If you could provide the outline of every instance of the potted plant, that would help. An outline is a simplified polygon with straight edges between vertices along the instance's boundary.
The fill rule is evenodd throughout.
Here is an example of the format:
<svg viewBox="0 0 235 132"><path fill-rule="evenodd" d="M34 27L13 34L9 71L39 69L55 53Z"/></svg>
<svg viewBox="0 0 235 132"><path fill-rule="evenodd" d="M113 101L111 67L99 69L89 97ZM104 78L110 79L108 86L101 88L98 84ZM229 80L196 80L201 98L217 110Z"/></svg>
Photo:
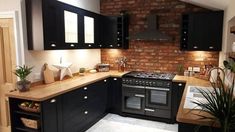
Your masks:
<svg viewBox="0 0 235 132"><path fill-rule="evenodd" d="M184 68L182 64L179 64L177 67L178 76L179 75L184 75Z"/></svg>
<svg viewBox="0 0 235 132"><path fill-rule="evenodd" d="M229 60L231 61L224 61L225 70L230 70L230 71L233 75L231 84L229 85L225 83L225 79L218 76L216 81L212 82L211 83L212 86L214 91L204 90L197 89L206 100L206 102L194 101L192 101L200 107L201 107L203 111L213 116L209 117L200 115L197 115L201 117L200 119L211 119L218 123L219 123L221 132L230 132L234 131L235 127L235 106L234 87L234 82L235 64L233 60ZM224 74L224 69L217 68L220 69Z"/></svg>
<svg viewBox="0 0 235 132"><path fill-rule="evenodd" d="M17 88L18 88L20 92L24 92L29 90L31 82L26 79L26 78L32 71L33 67L29 67L25 65L21 66L18 66L15 71L14 74L20 78L20 79L21 80L16 83L17 84Z"/></svg>

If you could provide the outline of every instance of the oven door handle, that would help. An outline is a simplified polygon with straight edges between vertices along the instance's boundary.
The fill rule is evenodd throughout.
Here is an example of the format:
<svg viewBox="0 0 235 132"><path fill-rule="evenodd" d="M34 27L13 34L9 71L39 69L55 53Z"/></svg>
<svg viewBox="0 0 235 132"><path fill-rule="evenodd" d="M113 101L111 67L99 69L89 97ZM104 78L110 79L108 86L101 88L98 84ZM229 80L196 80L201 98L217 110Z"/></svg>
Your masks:
<svg viewBox="0 0 235 132"><path fill-rule="evenodd" d="M163 88L153 87L145 87L146 89L153 90L165 91L169 91L171 90L167 88Z"/></svg>
<svg viewBox="0 0 235 132"><path fill-rule="evenodd" d="M135 97L145 98L145 95L139 94L135 94Z"/></svg>
<svg viewBox="0 0 235 132"><path fill-rule="evenodd" d="M132 88L145 89L145 87L144 86L140 86L132 85L122 84L123 87Z"/></svg>

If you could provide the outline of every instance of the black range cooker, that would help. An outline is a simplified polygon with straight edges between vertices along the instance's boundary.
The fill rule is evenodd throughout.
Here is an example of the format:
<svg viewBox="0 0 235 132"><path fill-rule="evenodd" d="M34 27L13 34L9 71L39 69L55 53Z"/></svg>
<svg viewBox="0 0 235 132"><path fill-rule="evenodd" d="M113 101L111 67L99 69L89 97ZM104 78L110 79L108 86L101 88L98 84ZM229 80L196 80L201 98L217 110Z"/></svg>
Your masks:
<svg viewBox="0 0 235 132"><path fill-rule="evenodd" d="M171 108L172 86L172 80L176 74L147 72L134 71L124 75L122 81L122 110L124 113L128 113L142 115L154 117L170 119L172 118L171 113Z"/></svg>

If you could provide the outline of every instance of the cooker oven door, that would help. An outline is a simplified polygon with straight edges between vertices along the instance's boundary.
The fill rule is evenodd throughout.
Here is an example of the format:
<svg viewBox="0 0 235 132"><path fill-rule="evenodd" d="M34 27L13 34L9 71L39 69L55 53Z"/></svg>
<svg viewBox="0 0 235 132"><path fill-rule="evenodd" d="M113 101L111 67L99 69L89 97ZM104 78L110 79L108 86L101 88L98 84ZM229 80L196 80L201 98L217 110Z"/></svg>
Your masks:
<svg viewBox="0 0 235 132"><path fill-rule="evenodd" d="M128 113L136 114L140 114L144 115L145 113L145 109L144 111L145 105L145 91L144 87L138 86L137 87L133 86L123 85L122 90L122 111Z"/></svg>
<svg viewBox="0 0 235 132"><path fill-rule="evenodd" d="M171 108L171 88L152 87L146 87L146 107L148 108L165 109L170 110Z"/></svg>

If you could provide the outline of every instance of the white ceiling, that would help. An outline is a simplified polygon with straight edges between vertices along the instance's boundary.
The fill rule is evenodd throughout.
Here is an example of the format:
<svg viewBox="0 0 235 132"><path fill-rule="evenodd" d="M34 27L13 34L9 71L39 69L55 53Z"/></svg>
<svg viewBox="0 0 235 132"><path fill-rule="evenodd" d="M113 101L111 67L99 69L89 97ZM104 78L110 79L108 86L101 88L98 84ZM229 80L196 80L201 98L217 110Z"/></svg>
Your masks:
<svg viewBox="0 0 235 132"><path fill-rule="evenodd" d="M194 5L195 5L206 8L214 10L222 10L226 9L226 8L228 5L230 0L179 0L182 1L193 4Z"/></svg>

